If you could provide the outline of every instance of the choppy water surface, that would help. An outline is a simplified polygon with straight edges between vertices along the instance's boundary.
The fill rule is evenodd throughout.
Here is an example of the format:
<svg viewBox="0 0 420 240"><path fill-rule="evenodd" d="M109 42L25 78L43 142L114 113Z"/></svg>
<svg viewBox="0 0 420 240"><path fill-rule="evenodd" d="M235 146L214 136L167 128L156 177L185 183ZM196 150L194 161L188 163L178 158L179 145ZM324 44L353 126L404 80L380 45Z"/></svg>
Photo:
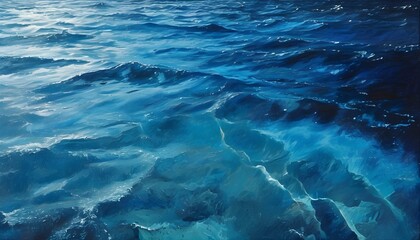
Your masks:
<svg viewBox="0 0 420 240"><path fill-rule="evenodd" d="M2 0L0 4L0 239L382 239L417 239L419 234L419 88L420 62L418 1L303 1L218 1L66 1Z"/></svg>

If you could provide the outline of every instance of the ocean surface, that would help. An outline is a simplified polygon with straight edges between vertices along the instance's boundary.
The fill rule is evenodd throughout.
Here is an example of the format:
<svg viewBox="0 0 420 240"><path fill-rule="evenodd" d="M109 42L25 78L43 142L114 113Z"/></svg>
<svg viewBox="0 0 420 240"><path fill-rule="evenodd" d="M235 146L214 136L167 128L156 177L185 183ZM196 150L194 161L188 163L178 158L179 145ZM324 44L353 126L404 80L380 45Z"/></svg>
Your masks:
<svg viewBox="0 0 420 240"><path fill-rule="evenodd" d="M416 240L419 236L420 83L419 2L415 0L279 0L275 1L193 0L111 0L104 2L89 0L0 0L0 239L185 239L284 240L305 239Z"/></svg>

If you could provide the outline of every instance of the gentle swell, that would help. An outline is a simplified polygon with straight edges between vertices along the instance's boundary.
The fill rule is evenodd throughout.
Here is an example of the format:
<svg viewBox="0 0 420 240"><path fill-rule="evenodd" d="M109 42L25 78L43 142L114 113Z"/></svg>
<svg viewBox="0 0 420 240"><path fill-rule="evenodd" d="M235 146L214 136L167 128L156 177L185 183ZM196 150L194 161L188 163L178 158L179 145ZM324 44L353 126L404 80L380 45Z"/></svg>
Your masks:
<svg viewBox="0 0 420 240"><path fill-rule="evenodd" d="M418 204L420 184L418 172L420 121L418 3L413 0L391 1L109 1L23 1L11 0L0 3L0 169L0 239L320 239L417 239L419 235Z"/></svg>

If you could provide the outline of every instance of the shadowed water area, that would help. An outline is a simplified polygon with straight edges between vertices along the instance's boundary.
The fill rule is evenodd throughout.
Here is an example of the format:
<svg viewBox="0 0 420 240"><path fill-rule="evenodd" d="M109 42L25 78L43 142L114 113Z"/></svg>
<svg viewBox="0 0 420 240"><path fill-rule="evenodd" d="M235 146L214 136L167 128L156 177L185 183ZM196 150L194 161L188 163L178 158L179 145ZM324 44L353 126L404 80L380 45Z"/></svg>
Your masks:
<svg viewBox="0 0 420 240"><path fill-rule="evenodd" d="M0 239L241 239L345 239L416 240L419 236L420 85L419 1L364 0L346 1L332 0L224 1L114 0L106 1L2 0L0 4Z"/></svg>

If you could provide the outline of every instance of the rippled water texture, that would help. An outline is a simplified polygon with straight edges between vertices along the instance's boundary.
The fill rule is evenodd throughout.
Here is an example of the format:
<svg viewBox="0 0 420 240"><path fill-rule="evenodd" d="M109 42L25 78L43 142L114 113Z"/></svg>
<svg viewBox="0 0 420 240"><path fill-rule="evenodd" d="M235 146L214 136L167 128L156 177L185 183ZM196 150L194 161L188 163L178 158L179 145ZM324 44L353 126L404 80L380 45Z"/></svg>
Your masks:
<svg viewBox="0 0 420 240"><path fill-rule="evenodd" d="M343 239L414 240L419 238L419 146L420 97L419 1L384 0L322 1L317 0L239 1L153 1L113 0L107 1L1 0L0 5L0 239L281 239Z"/></svg>

